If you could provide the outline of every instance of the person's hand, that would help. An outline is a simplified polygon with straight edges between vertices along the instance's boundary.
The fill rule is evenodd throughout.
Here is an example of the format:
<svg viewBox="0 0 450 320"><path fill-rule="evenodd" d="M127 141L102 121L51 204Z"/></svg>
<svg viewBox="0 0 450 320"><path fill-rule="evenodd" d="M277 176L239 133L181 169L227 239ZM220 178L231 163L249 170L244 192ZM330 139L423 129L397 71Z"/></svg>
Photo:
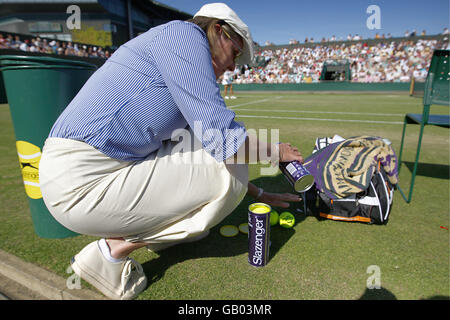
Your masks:
<svg viewBox="0 0 450 320"><path fill-rule="evenodd" d="M290 143L281 143L278 145L279 149L279 162L288 162L296 160L301 163L305 162L302 155L296 147L291 145Z"/></svg>
<svg viewBox="0 0 450 320"><path fill-rule="evenodd" d="M260 197L258 199L259 202L265 203L271 206L272 207L276 207L287 208L290 206L289 202L299 202L303 199L298 195L293 194L289 193L273 193L264 191Z"/></svg>

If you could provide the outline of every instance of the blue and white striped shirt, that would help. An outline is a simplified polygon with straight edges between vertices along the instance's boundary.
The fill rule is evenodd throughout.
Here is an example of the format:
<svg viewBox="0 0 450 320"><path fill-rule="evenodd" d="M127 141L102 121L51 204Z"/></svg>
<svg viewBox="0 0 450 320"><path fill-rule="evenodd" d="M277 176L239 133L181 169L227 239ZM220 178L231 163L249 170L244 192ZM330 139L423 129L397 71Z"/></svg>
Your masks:
<svg viewBox="0 0 450 320"><path fill-rule="evenodd" d="M50 137L67 138L86 142L112 158L128 161L142 160L160 147L162 141L170 139L173 131L189 126L193 129L196 121L201 124L202 132L196 132L196 138L201 141L204 149L221 161L235 154L246 138L245 128L235 121L235 113L226 107L214 74L208 40L203 30L193 23L179 21L173 21L153 28L122 45L89 79L56 121L50 133Z"/></svg>

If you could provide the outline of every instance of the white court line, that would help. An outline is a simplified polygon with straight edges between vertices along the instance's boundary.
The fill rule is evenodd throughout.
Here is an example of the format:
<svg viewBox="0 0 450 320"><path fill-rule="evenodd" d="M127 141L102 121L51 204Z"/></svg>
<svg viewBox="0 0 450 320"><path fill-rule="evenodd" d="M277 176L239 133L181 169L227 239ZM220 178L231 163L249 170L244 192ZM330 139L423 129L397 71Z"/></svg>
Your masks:
<svg viewBox="0 0 450 320"><path fill-rule="evenodd" d="M242 106L247 105L255 104L263 102L268 102L266 101L274 100L282 98L282 96L278 96L276 97L263 99L261 100L253 101L245 103L235 105L231 106L228 106L229 109L231 109Z"/></svg>
<svg viewBox="0 0 450 320"><path fill-rule="evenodd" d="M381 121L361 120L339 119L332 119L312 118L290 117L265 116L247 115L236 114L237 117L250 118L272 119L289 120L303 120L322 121L343 122L365 123L380 124L403 124L403 122L391 121Z"/></svg>
<svg viewBox="0 0 450 320"><path fill-rule="evenodd" d="M332 101L319 99L317 98L312 101L310 100L312 99L304 98L302 100L296 99L291 99L284 96L281 96L282 99L279 100L280 103L290 103L294 102L299 103L312 102L316 104L347 104L348 100L341 100L337 98ZM420 101L419 104L416 102L418 101L394 101L390 100L387 104L403 105L420 105ZM362 100L358 102L361 104L371 104L374 102L372 101L368 101ZM348 97L344 98L348 99ZM309 107L311 106L307 106L305 107Z"/></svg>
<svg viewBox="0 0 450 320"><path fill-rule="evenodd" d="M266 112L272 112L299 113L307 113L316 114L314 113L323 114L336 114L357 115L363 115L382 116L404 116L404 114L400 114L382 113L384 114L378 113L368 113L348 112L344 112L322 111L316 111L294 110L290 110L268 109L246 109L242 108L244 109L234 109L234 111L245 111Z"/></svg>

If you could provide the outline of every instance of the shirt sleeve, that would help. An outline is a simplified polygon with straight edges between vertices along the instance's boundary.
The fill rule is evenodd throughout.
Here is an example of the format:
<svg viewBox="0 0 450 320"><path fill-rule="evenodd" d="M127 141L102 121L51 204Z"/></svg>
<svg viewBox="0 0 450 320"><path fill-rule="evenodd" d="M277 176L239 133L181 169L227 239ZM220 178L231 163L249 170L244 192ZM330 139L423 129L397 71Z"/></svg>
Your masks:
<svg viewBox="0 0 450 320"><path fill-rule="evenodd" d="M246 136L246 129L235 121L235 113L227 108L223 99L220 94L220 89L216 81L209 48L209 44L205 34L199 27L191 23L181 22L177 24L172 24L162 30L152 41L150 45L150 52L157 66L166 85L179 109L192 129L197 139L201 141L204 149L208 152L218 161L223 161L236 153L245 140Z"/></svg>

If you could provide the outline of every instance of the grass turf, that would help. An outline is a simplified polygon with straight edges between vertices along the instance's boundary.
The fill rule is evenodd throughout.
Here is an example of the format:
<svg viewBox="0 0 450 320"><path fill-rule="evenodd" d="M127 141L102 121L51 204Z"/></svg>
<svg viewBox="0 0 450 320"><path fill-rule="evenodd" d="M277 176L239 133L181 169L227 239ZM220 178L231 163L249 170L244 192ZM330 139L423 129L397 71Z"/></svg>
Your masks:
<svg viewBox="0 0 450 320"><path fill-rule="evenodd" d="M412 203L407 205L396 190L389 223L383 226L322 220L296 213L294 204L290 210L296 216L296 225L288 230L275 225L271 230L270 262L262 268L251 267L247 261L247 236L242 234L232 238L223 238L218 231L223 224L239 225L247 220L247 207L254 201L247 196L236 210L212 230L208 237L198 242L176 246L156 254L143 249L133 252L132 257L142 263L150 285L137 299L420 299L449 298L449 232L449 217L449 134L446 128L426 127ZM236 111L238 121L244 121L247 128L262 129L269 129L279 129L280 140L294 144L307 156L311 153L316 138L338 134L344 137L360 135L375 135L391 140L396 151L400 145L403 114L410 112L420 113L422 108L421 100L402 94L303 94L272 92L237 92L237 100L226 100L228 105ZM0 248L67 278L70 258L95 238L86 236L62 239L43 239L35 236L18 163L12 122L7 105L0 105L0 155L0 197L2 205L0 212ZM260 169L266 165L250 165L250 181L272 192L293 192L279 172L274 176L263 176ZM418 134L418 126L408 126L404 159L406 163L401 170L400 183L405 189L408 185ZM366 272L371 264L379 267L381 278L381 289L367 289L367 280L373 274ZM436 107L432 109L433 113L448 114L448 107ZM83 280L82 285L89 287Z"/></svg>

